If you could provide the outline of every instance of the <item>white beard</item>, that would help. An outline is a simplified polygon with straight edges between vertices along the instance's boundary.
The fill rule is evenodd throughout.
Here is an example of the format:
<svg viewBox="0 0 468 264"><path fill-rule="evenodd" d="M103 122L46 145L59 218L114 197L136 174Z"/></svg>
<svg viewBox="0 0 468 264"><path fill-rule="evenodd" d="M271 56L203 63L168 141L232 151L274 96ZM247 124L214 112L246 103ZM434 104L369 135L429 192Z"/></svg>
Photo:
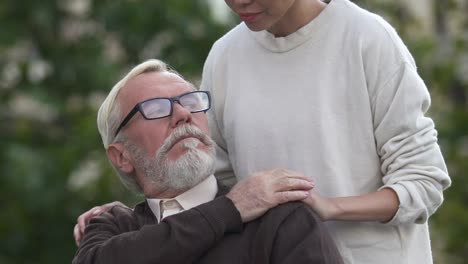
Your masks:
<svg viewBox="0 0 468 264"><path fill-rule="evenodd" d="M161 186L161 181L165 181L165 187L170 187L171 189L182 190L189 189L205 179L214 172L215 165L214 152L209 154L196 148L200 143L199 139L191 138L184 141L184 145L189 151L175 161L168 161L165 154L158 152L156 159L156 163L160 169L158 174L162 177L158 177L154 183Z"/></svg>
<svg viewBox="0 0 468 264"><path fill-rule="evenodd" d="M214 142L197 128L193 126L184 126L176 129L157 152L155 158L148 158L144 150L138 146L130 143L126 143L127 147L133 155L135 163L135 167L140 170L148 181L155 186L153 189L157 192L164 190L184 191L193 187L214 173L215 165L215 153ZM174 161L168 161L167 156L168 152L173 145L179 138L188 135L196 135L201 138L201 142L198 138L186 138L183 147L187 148L187 152ZM202 151L196 147L203 142L208 148L208 152Z"/></svg>

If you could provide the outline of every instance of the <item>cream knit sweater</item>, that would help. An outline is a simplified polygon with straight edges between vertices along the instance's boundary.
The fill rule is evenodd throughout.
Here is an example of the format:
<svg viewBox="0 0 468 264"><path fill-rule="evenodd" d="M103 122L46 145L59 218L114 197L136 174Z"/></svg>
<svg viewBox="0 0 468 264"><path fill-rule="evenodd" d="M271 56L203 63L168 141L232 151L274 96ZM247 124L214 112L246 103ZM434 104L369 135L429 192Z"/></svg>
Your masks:
<svg viewBox="0 0 468 264"><path fill-rule="evenodd" d="M276 38L266 31L253 32L241 23L215 43L204 66L202 89L212 91L214 106L209 112L212 135L219 146L217 154L218 160L217 177L229 183L248 176L257 171L281 167L297 170L315 179L317 191L325 196L352 196L370 193L386 186L396 191L400 201L400 208L390 223L362 222L327 222L346 263L366 264L405 263L432 263L427 219L443 202L442 191L451 184L437 141L437 134L432 120L424 115L430 106L430 98L426 86L417 73L414 60L393 28L380 17L364 10L347 0L333 0L316 19L285 38Z"/></svg>

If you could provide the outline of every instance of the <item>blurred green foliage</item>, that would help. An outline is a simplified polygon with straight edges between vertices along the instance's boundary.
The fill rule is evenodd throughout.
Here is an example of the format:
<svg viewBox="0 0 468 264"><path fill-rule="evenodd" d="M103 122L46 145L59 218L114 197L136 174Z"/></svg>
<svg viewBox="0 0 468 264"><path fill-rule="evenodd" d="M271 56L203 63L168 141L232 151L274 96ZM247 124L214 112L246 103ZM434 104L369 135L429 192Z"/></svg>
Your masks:
<svg viewBox="0 0 468 264"><path fill-rule="evenodd" d="M180 0L162 1L99 1L45 0L41 1L13 0L0 0L0 159L2 166L0 181L0 191L2 195L2 209L0 213L0 263L70 263L76 249L72 234L73 227L79 214L95 205L118 199L131 204L139 198L124 189L108 165L96 127L96 111L104 96L128 68L148 58L155 57L163 59L190 78L199 79L202 64L212 44L227 28L213 21L207 1Z"/></svg>
<svg viewBox="0 0 468 264"><path fill-rule="evenodd" d="M159 58L168 62L176 69L195 82L199 80L202 65L213 42L233 25L220 24L213 17L208 0L139 1L135 0L42 0L0 0L0 162L1 166L0 189L2 196L0 215L0 263L70 263L76 249L72 234L73 227L79 214L96 205L115 200L120 200L130 205L141 199L123 188L108 165L95 124L96 111L108 90L130 67L148 58ZM468 233L468 179L463 175L468 169L468 71L467 24L468 2L459 1L422 1L433 8L430 30L422 34L419 22L404 5L405 1L361 0L356 2L382 15L395 26L416 58L420 72L430 89L433 99L433 106L430 114L436 121L441 144L454 184L446 193L446 202L432 219L434 245L441 263L461 263L468 255L468 242L465 237ZM452 29L453 19L459 23L458 29Z"/></svg>

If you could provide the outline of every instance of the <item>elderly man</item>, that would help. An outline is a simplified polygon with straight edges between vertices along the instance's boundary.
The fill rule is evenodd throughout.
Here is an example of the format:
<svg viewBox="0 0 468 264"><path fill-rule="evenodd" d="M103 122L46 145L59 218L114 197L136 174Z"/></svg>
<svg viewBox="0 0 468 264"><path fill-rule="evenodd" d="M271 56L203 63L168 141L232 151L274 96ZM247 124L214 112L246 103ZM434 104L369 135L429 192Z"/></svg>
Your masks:
<svg viewBox="0 0 468 264"><path fill-rule="evenodd" d="M205 114L210 108L210 96L208 92L195 90L191 84L158 60L150 60L137 66L113 88L99 110L98 117L98 126L108 157L126 187L144 194L147 199L132 210L125 207L117 206L90 221L72 263L341 263L341 259L333 242L316 215L302 202L286 202L305 199L314 184L305 177L292 171L278 170L266 181L264 175L257 175L239 183L230 191L218 184L214 176L214 143L208 135L208 123Z"/></svg>

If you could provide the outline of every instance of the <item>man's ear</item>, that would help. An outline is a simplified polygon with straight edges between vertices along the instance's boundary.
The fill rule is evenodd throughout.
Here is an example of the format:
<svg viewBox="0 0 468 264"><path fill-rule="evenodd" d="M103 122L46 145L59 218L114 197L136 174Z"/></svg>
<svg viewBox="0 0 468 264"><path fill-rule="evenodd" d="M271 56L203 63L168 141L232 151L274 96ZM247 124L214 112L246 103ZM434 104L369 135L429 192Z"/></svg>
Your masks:
<svg viewBox="0 0 468 264"><path fill-rule="evenodd" d="M121 170L126 173L130 173L134 171L134 167L129 157L129 154L127 150L122 143L116 143L109 145L109 146L106 151L106 153L108 157L114 165L115 166Z"/></svg>

